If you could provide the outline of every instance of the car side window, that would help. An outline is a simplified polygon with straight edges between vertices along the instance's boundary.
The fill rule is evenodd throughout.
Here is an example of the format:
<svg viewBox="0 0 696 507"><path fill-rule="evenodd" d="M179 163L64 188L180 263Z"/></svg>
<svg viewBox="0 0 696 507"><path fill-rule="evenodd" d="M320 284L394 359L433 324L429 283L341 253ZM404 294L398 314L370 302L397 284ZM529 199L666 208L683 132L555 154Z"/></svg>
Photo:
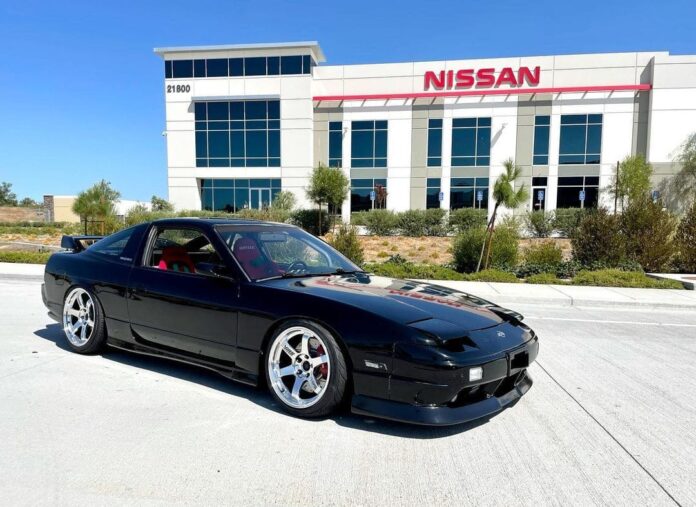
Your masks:
<svg viewBox="0 0 696 507"><path fill-rule="evenodd" d="M147 266L168 271L193 274L203 270L209 271L215 267L224 267L223 261L206 236L200 230L188 228L163 228L158 230L153 246L146 261Z"/></svg>
<svg viewBox="0 0 696 507"><path fill-rule="evenodd" d="M88 248L90 252L95 253L117 259L121 257L135 229L130 228L106 237L96 242ZM121 259L124 260L129 261L132 259Z"/></svg>
<svg viewBox="0 0 696 507"><path fill-rule="evenodd" d="M263 234L259 236L264 249L272 261L281 266L289 266L296 262L301 261L312 267L329 267L329 261L326 256L321 253L310 245L298 239L288 235L284 235L284 241L264 241Z"/></svg>

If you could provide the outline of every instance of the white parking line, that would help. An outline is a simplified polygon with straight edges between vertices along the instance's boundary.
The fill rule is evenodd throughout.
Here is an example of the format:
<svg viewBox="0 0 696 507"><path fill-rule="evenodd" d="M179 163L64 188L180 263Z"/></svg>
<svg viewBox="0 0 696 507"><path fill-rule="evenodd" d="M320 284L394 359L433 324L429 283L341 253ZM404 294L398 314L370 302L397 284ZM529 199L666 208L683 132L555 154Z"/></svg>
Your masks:
<svg viewBox="0 0 696 507"><path fill-rule="evenodd" d="M609 324L628 325L650 325L655 326L678 327L696 328L696 324L669 323L653 322L628 321L610 320L583 319L573 318L548 317L534 316L530 316L526 315L525 319L547 320L554 321L580 322L591 323Z"/></svg>

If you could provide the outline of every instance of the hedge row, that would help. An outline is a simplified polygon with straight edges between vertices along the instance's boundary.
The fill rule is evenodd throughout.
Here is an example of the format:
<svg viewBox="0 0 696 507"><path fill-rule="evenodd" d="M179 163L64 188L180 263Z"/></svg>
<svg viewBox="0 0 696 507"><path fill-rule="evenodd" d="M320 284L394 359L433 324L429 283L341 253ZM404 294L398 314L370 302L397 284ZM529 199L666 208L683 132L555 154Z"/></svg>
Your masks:
<svg viewBox="0 0 696 507"><path fill-rule="evenodd" d="M381 236L399 235L415 237L428 236L444 236L451 232L460 232L473 227L485 226L487 218L487 211L469 208L454 210L447 215L445 210L437 208L425 210L410 210L402 212L396 212L388 210L377 210L358 212L351 214L351 224L365 226L369 234Z"/></svg>

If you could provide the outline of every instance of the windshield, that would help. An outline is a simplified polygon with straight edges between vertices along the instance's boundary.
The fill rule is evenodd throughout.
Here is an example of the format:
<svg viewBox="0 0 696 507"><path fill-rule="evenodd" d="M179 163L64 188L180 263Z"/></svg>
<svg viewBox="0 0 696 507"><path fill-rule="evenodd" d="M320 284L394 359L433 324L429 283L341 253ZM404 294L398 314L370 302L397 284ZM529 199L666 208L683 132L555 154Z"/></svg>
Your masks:
<svg viewBox="0 0 696 507"><path fill-rule="evenodd" d="M252 280L287 277L299 277L319 275L359 272L359 268L329 245L300 229L292 227L261 225L253 225L241 226L218 226L217 231L242 268Z"/></svg>

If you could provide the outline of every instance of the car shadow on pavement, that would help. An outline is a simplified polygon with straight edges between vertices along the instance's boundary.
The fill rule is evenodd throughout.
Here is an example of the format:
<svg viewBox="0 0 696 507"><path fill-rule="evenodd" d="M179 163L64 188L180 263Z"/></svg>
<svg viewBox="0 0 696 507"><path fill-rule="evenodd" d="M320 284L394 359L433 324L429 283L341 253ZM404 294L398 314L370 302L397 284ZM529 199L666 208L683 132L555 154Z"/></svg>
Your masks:
<svg viewBox="0 0 696 507"><path fill-rule="evenodd" d="M115 348L108 348L101 354L103 358L126 365L198 384L230 395L244 398L268 410L281 414L286 417L293 417L282 410L265 389L261 389L236 382L208 369L173 360L123 351ZM315 421L331 420L341 427L405 438L422 439L432 439L446 437L468 431L488 422L487 419L446 427L432 427L407 424L352 414L346 405L336 415ZM67 352L74 353L67 343L60 325L55 322L33 332L36 336L54 343L57 347Z"/></svg>

